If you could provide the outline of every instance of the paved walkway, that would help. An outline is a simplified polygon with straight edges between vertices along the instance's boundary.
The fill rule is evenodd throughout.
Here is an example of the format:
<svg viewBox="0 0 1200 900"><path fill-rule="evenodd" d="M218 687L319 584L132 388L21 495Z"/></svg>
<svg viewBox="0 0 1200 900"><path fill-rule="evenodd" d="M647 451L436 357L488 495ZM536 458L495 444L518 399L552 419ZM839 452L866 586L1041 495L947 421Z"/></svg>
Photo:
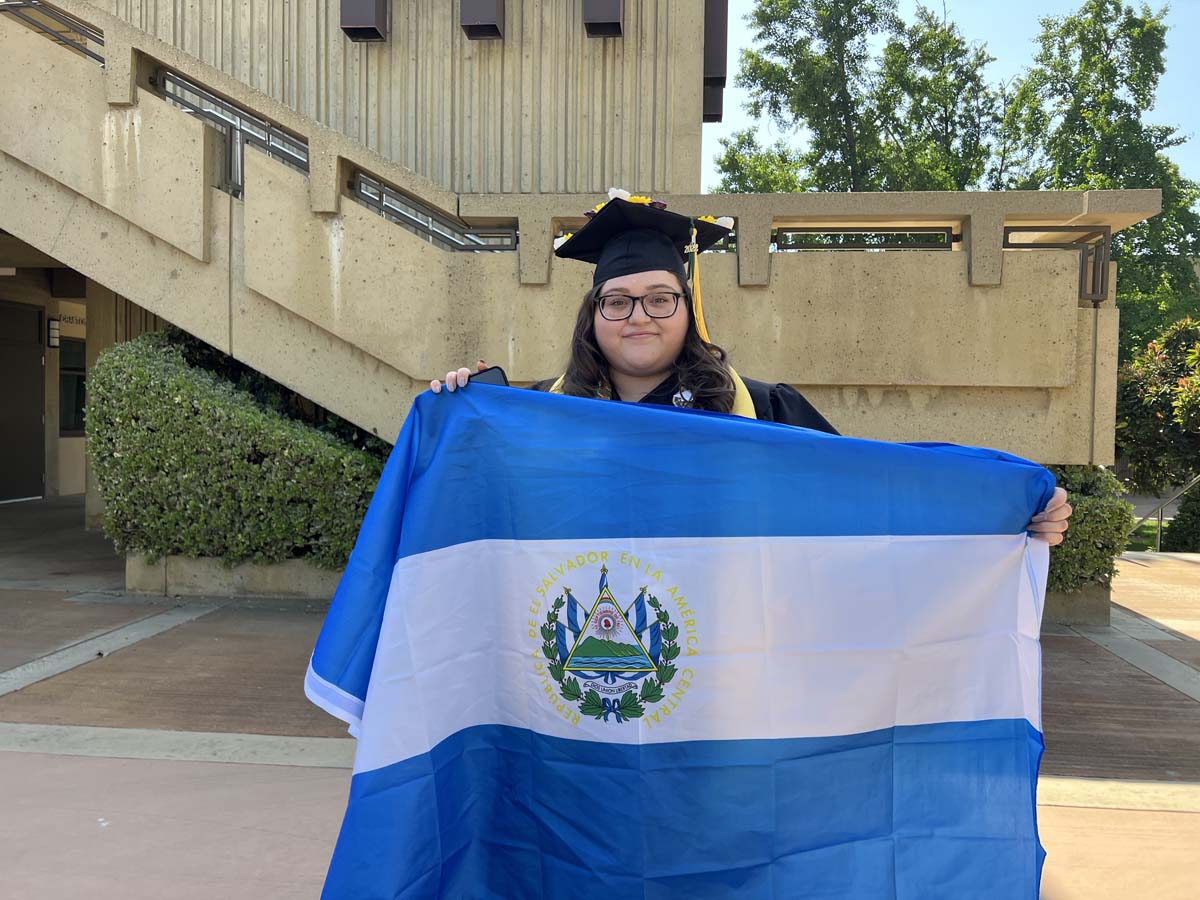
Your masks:
<svg viewBox="0 0 1200 900"><path fill-rule="evenodd" d="M39 508L0 507L0 874L4 900L75 898L316 898L344 808L353 745L341 726L306 703L299 684L322 617L283 601L151 600L125 595L113 586L120 562L79 532L70 500ZM1038 796L1041 834L1049 853L1042 896L1055 900L1194 900L1200 892L1200 556L1131 554L1120 563L1112 628L1048 628L1044 636L1046 752ZM78 564L60 566L54 560L77 539L91 548ZM34 535L20 521L27 514L59 532Z"/></svg>
<svg viewBox="0 0 1200 900"><path fill-rule="evenodd" d="M1173 494L1176 488L1172 487L1165 491L1162 498L1155 497L1150 495L1130 495L1125 498L1134 506L1134 515L1138 519L1151 514L1162 501ZM1177 499L1164 507L1164 519L1172 519L1176 515L1181 501Z"/></svg>

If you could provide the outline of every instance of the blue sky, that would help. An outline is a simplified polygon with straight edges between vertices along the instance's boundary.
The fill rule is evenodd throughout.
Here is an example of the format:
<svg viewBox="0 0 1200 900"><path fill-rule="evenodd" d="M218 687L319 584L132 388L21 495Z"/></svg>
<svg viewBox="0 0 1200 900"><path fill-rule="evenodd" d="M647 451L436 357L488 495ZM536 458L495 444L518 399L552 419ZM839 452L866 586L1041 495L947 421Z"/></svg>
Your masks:
<svg viewBox="0 0 1200 900"><path fill-rule="evenodd" d="M1169 27L1165 74L1159 86L1157 107L1146 117L1151 123L1177 126L1191 140L1169 152L1186 177L1200 181L1200 3L1195 0L1174 0L1167 17ZM989 68L992 82L1017 75L1028 65L1034 53L1039 17L1064 15L1078 9L1079 0L990 0L946 0L946 12L970 41L985 44L990 55L996 58ZM730 0L729 83L725 93L724 122L703 125L702 187L710 191L718 179L712 162L719 150L718 138L752 125L753 121L743 110L746 94L732 85L741 49L751 45L751 34L743 19L753 5L753 0ZM760 135L769 143L783 135L770 122L760 122ZM900 13L910 22L918 4L915 0L899 0ZM940 9L941 0L930 0L925 4ZM1151 8L1157 10L1164 4L1152 1Z"/></svg>

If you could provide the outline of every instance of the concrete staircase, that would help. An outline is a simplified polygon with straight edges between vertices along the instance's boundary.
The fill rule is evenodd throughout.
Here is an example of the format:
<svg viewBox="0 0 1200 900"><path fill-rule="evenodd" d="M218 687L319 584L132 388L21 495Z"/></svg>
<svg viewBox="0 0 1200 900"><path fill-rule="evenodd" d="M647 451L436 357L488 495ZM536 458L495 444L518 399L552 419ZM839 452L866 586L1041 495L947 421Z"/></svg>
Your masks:
<svg viewBox="0 0 1200 900"><path fill-rule="evenodd" d="M448 368L484 356L521 382L561 372L575 307L591 279L586 267L551 260L551 239L600 198L590 195L455 195L82 0L58 0L56 6L102 32L104 66L8 16L0 19L0 229L365 428L392 439L415 393ZM844 433L891 440L940 439L999 447L1047 462L1110 462L1115 398L1116 309L1080 300L1079 252L1001 250L1007 225L1089 225L1117 230L1158 212L1157 191L1104 192L668 197L673 210L736 216L738 250L704 256L705 305L715 337L747 375L797 383ZM947 251L772 253L772 228L788 225L843 227L945 226L963 239ZM231 156L227 137L166 97L161 73L174 73L277 129L306 154L306 172L255 145ZM347 186L361 172L433 217L460 228L506 227L520 234L516 251L454 252L378 214ZM230 160L240 160L236 189L230 190Z"/></svg>

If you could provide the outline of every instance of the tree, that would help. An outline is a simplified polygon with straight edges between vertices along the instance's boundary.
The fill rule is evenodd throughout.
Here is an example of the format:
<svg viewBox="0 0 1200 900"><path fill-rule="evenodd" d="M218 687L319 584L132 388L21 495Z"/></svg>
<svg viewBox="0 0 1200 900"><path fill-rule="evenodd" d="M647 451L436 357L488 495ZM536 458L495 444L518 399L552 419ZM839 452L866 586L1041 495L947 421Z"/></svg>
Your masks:
<svg viewBox="0 0 1200 900"><path fill-rule="evenodd" d="M760 0L750 15L757 47L743 52L738 84L751 92L750 112L757 117L767 115L779 128L804 134L804 150L793 150L783 141L764 149L746 132L722 141L724 149L717 161L723 191L749 190L758 185L797 184L797 189L832 191L908 190L963 190L978 185L983 177L998 119L998 96L984 77L991 58L982 47L971 46L954 24L921 6L912 25L905 25L896 14L895 0ZM889 36L882 53L872 54L871 41L877 35Z"/></svg>
<svg viewBox="0 0 1200 900"><path fill-rule="evenodd" d="M874 94L885 139L882 146L885 190L966 190L979 184L990 155L989 143L998 123L998 94L986 83L986 68L993 59L982 46L971 46L954 23L936 16L929 8L918 7L914 24L902 27L884 49Z"/></svg>
<svg viewBox="0 0 1200 900"><path fill-rule="evenodd" d="M752 129L748 129L720 139L723 150L717 161L718 170L724 173L716 189L718 193L788 193L804 190L801 174L802 161L799 153L789 148L782 140L767 148L761 148Z"/></svg>
<svg viewBox="0 0 1200 900"><path fill-rule="evenodd" d="M1121 369L1118 384L1117 446L1127 471L1127 479L1137 487L1160 495L1166 487L1182 484L1200 474L1200 321L1185 319L1169 327ZM1200 488L1194 487L1184 497L1177 514L1163 536L1162 550L1200 552Z"/></svg>
<svg viewBox="0 0 1200 900"><path fill-rule="evenodd" d="M1156 493L1172 485L1179 484L1200 472L1200 320L1185 319L1167 328L1143 350L1121 368L1118 381L1117 449L1126 467L1128 480L1136 487Z"/></svg>
<svg viewBox="0 0 1200 900"><path fill-rule="evenodd" d="M754 33L756 48L743 50L737 84L750 90L749 111L757 118L767 114L783 130L807 129L807 147L796 156L804 188L837 191L867 191L881 188L881 166L879 113L872 90L873 67L869 40L873 35L894 32L899 26L895 0L759 0L749 17ZM721 170L734 184L747 179L740 170ZM745 158L736 156L728 161L736 165Z"/></svg>
<svg viewBox="0 0 1200 900"><path fill-rule="evenodd" d="M1035 190L1042 176L1039 167L1043 157L1042 142L1047 129L1047 117L1039 98L1036 84L1027 77L1002 82L997 89L996 125L992 140L992 153L988 163L985 183L988 190Z"/></svg>
<svg viewBox="0 0 1200 900"><path fill-rule="evenodd" d="M1024 155L1023 163L993 164L992 186L1061 189L1160 188L1163 195L1163 213L1113 236L1113 257L1119 266L1118 301L1122 309L1121 359L1126 360L1154 334L1186 314L1200 314L1200 289L1192 261L1200 252L1200 218L1193 208L1200 199L1200 186L1184 178L1163 151L1185 141L1174 127L1146 124L1163 71L1167 29L1164 10L1154 13L1143 3L1138 10L1117 0L1086 0L1076 14L1043 20L1038 52L1029 73L1012 89L999 143Z"/></svg>

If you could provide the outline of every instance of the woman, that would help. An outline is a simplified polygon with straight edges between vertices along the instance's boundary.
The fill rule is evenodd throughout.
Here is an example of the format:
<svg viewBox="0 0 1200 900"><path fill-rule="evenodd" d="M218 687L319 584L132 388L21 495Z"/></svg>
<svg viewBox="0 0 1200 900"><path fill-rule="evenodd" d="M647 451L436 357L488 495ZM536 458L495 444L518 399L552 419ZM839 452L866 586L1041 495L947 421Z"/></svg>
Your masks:
<svg viewBox="0 0 1200 900"><path fill-rule="evenodd" d="M593 287L585 296L578 311L567 369L562 377L533 385L537 389L585 397L717 411L838 434L834 428L794 387L742 379L728 362L724 351L709 340L699 295L697 255L730 233L730 229L714 221L693 219L667 211L665 205L613 191L610 201L595 210L588 223L556 249L556 255L595 264ZM1065 491L1058 487L1046 507L1029 525L1029 532L1053 546L1061 542L1072 510ZM469 369L447 372L445 387L450 392L468 386ZM440 393L443 384L434 379L430 389Z"/></svg>

